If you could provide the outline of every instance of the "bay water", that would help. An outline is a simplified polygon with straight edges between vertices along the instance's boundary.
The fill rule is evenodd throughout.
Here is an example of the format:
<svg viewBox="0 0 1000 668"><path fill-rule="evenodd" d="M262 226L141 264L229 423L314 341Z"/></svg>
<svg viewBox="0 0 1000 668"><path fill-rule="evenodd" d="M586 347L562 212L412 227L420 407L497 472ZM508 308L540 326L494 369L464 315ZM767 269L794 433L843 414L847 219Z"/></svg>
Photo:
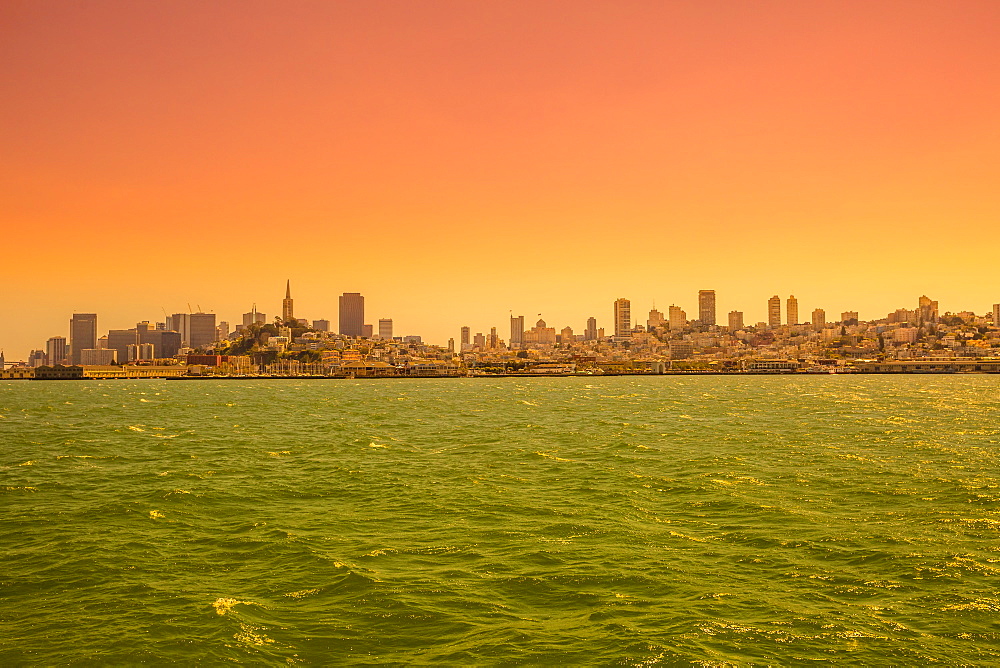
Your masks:
<svg viewBox="0 0 1000 668"><path fill-rule="evenodd" d="M254 665L443 664L627 665L999 664L1000 658L1000 376L703 376L456 379L0 382L0 665L106 665L234 662Z"/></svg>

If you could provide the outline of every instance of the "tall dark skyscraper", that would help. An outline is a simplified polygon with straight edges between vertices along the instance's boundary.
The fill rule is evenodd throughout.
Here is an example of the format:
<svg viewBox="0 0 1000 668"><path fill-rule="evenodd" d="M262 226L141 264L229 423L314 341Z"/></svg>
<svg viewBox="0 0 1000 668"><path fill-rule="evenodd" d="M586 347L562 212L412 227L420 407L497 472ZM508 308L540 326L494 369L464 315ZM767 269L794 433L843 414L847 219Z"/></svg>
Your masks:
<svg viewBox="0 0 1000 668"><path fill-rule="evenodd" d="M359 337L363 335L364 325L364 297L359 293L345 293L339 297L339 333L343 335Z"/></svg>
<svg viewBox="0 0 1000 668"><path fill-rule="evenodd" d="M714 290L699 290L699 319L703 325L716 325L716 296Z"/></svg>
<svg viewBox="0 0 1000 668"><path fill-rule="evenodd" d="M97 313L79 313L73 315L70 321L70 359L73 364L81 364L82 351L86 349L95 349L97 345Z"/></svg>

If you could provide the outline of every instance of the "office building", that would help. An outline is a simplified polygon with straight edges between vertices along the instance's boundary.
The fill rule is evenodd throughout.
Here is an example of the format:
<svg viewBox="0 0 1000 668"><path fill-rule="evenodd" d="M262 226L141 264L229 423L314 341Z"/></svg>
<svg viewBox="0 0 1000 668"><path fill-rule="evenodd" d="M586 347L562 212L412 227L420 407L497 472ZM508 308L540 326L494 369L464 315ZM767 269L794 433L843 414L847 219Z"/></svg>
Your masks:
<svg viewBox="0 0 1000 668"><path fill-rule="evenodd" d="M790 295L786 302L786 323L789 325L795 325L799 324L798 315L798 303L794 295Z"/></svg>
<svg viewBox="0 0 1000 668"><path fill-rule="evenodd" d="M619 298L614 303L615 339L620 341L631 339L631 333L630 300L624 298Z"/></svg>
<svg viewBox="0 0 1000 668"><path fill-rule="evenodd" d="M584 337L588 341L593 341L598 340L597 322L595 317L588 317Z"/></svg>
<svg viewBox="0 0 1000 668"><path fill-rule="evenodd" d="M845 325L857 325L859 320L858 312L851 311L841 312L841 322Z"/></svg>
<svg viewBox="0 0 1000 668"><path fill-rule="evenodd" d="M993 304L993 321L994 327L1000 327L1000 304Z"/></svg>
<svg viewBox="0 0 1000 668"><path fill-rule="evenodd" d="M699 290L699 319L702 325L716 325L716 296L714 290Z"/></svg>
<svg viewBox="0 0 1000 668"><path fill-rule="evenodd" d="M925 324L936 323L938 320L938 302L931 299L925 295L919 298L918 303L917 316L919 324Z"/></svg>
<svg viewBox="0 0 1000 668"><path fill-rule="evenodd" d="M668 310L668 326L671 331L681 331L687 324L686 312L678 306L674 305L671 305Z"/></svg>
<svg viewBox="0 0 1000 668"><path fill-rule="evenodd" d="M499 339L497 333L496 327L491 327L488 343L490 349L498 349Z"/></svg>
<svg viewBox="0 0 1000 668"><path fill-rule="evenodd" d="M744 317L743 312L734 310L728 313L728 322L730 331L736 331L744 328Z"/></svg>
<svg viewBox="0 0 1000 668"><path fill-rule="evenodd" d="M286 282L286 293L285 297L282 301L282 321L286 323L295 320L293 310L293 300L290 293L290 278Z"/></svg>
<svg viewBox="0 0 1000 668"><path fill-rule="evenodd" d="M187 314L188 336L185 340L182 334L182 339L187 341L186 345L192 348L201 348L209 346L217 340L216 315L209 313L193 313Z"/></svg>
<svg viewBox="0 0 1000 668"><path fill-rule="evenodd" d="M70 322L70 335L69 339L70 353L70 361L74 364L81 364L82 350L96 348L97 342L97 313L79 313L73 315Z"/></svg>
<svg viewBox="0 0 1000 668"><path fill-rule="evenodd" d="M649 311L647 322L647 331L654 331L659 328L662 328L665 324L664 314L654 308Z"/></svg>
<svg viewBox="0 0 1000 668"><path fill-rule="evenodd" d="M339 297L339 332L341 335L359 337L363 335L364 329L364 297L359 293L345 293Z"/></svg>
<svg viewBox="0 0 1000 668"><path fill-rule="evenodd" d="M248 327L252 324L264 324L266 321L266 314L257 312L255 303L250 312L242 314L242 323L244 328ZM167 329L174 329L169 327L169 322ZM173 331L180 331L175 329Z"/></svg>
<svg viewBox="0 0 1000 668"><path fill-rule="evenodd" d="M127 330L111 330L108 335L107 349L115 351L118 361L129 361L128 345L151 344L153 348L152 358L165 358L172 357L177 354L182 346L182 338L179 332L168 330L158 330L151 326L149 322L141 322L134 328Z"/></svg>
<svg viewBox="0 0 1000 668"><path fill-rule="evenodd" d="M330 332L330 321L325 319L318 319L312 321L312 329L318 332Z"/></svg>
<svg viewBox="0 0 1000 668"><path fill-rule="evenodd" d="M768 300L768 326L772 328L777 328L781 326L781 299L777 294Z"/></svg>
<svg viewBox="0 0 1000 668"><path fill-rule="evenodd" d="M46 356L47 364L53 366L59 364L64 364L67 360L67 341L65 337L58 336L49 338L46 344Z"/></svg>
<svg viewBox="0 0 1000 668"><path fill-rule="evenodd" d="M80 364L86 366L105 366L117 363L117 351L112 349L86 349L81 351L81 360Z"/></svg>
<svg viewBox="0 0 1000 668"><path fill-rule="evenodd" d="M383 319L379 319L378 323L379 333L379 338L385 340L393 340L393 320L389 318L385 318Z"/></svg>
<svg viewBox="0 0 1000 668"><path fill-rule="evenodd" d="M46 364L46 353L42 350L31 350L27 359L27 366L34 368L42 366Z"/></svg>
<svg viewBox="0 0 1000 668"><path fill-rule="evenodd" d="M486 345L486 339L483 333L476 333L474 337L473 341L473 345L481 350L485 349Z"/></svg>
<svg viewBox="0 0 1000 668"><path fill-rule="evenodd" d="M463 350L471 343L470 332L471 334L471 328L467 326L462 326L460 334L460 343Z"/></svg>
<svg viewBox="0 0 1000 668"><path fill-rule="evenodd" d="M817 330L821 330L825 328L826 324L825 310L820 308L816 308L812 313L812 323L813 327Z"/></svg>
<svg viewBox="0 0 1000 668"><path fill-rule="evenodd" d="M575 341L575 337L573 331L571 327L567 326L561 330L558 340L562 345L566 345Z"/></svg>
<svg viewBox="0 0 1000 668"><path fill-rule="evenodd" d="M364 324L363 323L361 337L369 339L373 338L374 332L374 326L371 324Z"/></svg>
<svg viewBox="0 0 1000 668"><path fill-rule="evenodd" d="M524 323L524 316L511 316L510 321L510 334L509 347L512 349L520 349L523 345Z"/></svg>

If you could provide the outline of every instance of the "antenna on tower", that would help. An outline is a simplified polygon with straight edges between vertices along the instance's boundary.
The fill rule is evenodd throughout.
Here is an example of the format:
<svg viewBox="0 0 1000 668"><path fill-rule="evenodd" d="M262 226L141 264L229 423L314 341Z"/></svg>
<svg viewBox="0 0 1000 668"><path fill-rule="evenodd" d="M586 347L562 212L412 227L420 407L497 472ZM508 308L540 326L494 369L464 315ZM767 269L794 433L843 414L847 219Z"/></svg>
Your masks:
<svg viewBox="0 0 1000 668"><path fill-rule="evenodd" d="M188 313L191 313L191 304L189 303L187 303L188 309Z"/></svg>

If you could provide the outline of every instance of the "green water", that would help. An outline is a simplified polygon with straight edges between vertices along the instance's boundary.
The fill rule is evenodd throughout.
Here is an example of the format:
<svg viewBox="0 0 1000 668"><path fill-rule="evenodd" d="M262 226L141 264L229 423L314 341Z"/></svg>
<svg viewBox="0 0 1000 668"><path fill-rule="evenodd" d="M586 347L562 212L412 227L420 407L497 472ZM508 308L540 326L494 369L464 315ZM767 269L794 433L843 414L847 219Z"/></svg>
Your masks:
<svg viewBox="0 0 1000 668"><path fill-rule="evenodd" d="M248 664L640 664L1000 664L1000 377L978 376L655 377L337 381L0 382L0 665L244 662Z"/></svg>

